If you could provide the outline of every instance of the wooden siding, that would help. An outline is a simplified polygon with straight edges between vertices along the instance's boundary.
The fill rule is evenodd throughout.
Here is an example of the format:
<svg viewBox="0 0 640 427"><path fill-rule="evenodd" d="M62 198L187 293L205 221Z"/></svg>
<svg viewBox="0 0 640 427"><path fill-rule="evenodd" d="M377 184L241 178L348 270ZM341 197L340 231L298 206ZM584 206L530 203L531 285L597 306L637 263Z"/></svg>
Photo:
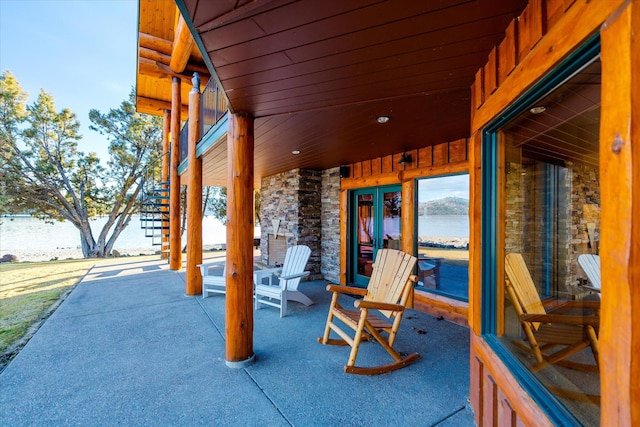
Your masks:
<svg viewBox="0 0 640 427"><path fill-rule="evenodd" d="M535 426L542 427L554 425L539 408L511 375L508 369L493 353L489 346L479 337L472 333L471 339L470 369L471 373L470 384L470 399L474 412L475 422L478 427L493 426L515 427L520 426Z"/></svg>
<svg viewBox="0 0 640 427"><path fill-rule="evenodd" d="M341 204L340 233L342 242L348 242L347 216L348 208L348 191L353 189L398 184L402 184L402 249L409 254L413 252L415 233L414 213L415 209L415 182L416 178L468 172L468 150L469 142L466 138L407 151L404 153L411 156L412 161L404 165L398 164L403 153L397 153L382 157L374 158L348 165L350 172L350 177L341 179ZM423 291L415 291L413 305L415 309L440 317L467 327L468 304L460 301ZM343 244L340 263L340 282L346 285L348 275L347 244Z"/></svg>
<svg viewBox="0 0 640 427"><path fill-rule="evenodd" d="M633 299L631 289L640 282L632 267L639 264L639 250L628 252L631 247L637 248L640 240L638 228L625 228L633 223L640 223L640 192L630 184L640 181L640 162L628 152L617 155L610 150L617 130L621 141L634 140L638 145L638 121L633 122L632 105L639 106L638 42L631 37L631 29L640 26L640 1L531 0L520 17L507 28L506 37L491 53L485 66L477 71L471 92L470 185L471 189L470 212L471 221L469 321L472 330L471 361L471 401L478 426L497 425L551 425L549 421L479 335L481 330L482 265L481 215L482 211L481 129L599 29L608 19L617 22L603 33L603 90L601 144L600 153L607 153L601 164L602 194L611 194L609 199L603 200L602 228L613 232L604 233L601 250L603 266L617 265L615 269L605 268L602 274L616 287L603 288L603 316L600 332L601 341L602 425L633 425L640 422L640 402L637 385L632 387L629 378L638 378L640 362L633 362L631 355L640 351L640 331L632 326L640 324L639 298ZM614 81L609 90L604 87L608 79ZM609 73L606 67L607 57L611 62ZM628 10L624 14L618 9L624 6Z"/></svg>

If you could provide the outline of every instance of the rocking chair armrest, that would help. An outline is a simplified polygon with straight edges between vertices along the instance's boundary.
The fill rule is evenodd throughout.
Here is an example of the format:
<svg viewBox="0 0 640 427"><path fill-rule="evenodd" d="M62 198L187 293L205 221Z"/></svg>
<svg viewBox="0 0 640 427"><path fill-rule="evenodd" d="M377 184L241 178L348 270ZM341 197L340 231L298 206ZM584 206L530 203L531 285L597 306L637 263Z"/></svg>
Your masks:
<svg viewBox="0 0 640 427"><path fill-rule="evenodd" d="M361 300L357 300L354 302L354 306L359 309L367 308L368 309L385 310L397 312L402 312L406 308L400 304L386 303L382 302Z"/></svg>
<svg viewBox="0 0 640 427"><path fill-rule="evenodd" d="M348 294L365 296L367 293L367 289L352 287L344 286L340 285L328 284L326 288L327 291Z"/></svg>
<svg viewBox="0 0 640 427"><path fill-rule="evenodd" d="M551 323L557 323L573 325L582 325L580 326L588 325L597 327L599 324L599 318L592 316L565 315L557 314L524 314L520 316L522 321L530 322Z"/></svg>

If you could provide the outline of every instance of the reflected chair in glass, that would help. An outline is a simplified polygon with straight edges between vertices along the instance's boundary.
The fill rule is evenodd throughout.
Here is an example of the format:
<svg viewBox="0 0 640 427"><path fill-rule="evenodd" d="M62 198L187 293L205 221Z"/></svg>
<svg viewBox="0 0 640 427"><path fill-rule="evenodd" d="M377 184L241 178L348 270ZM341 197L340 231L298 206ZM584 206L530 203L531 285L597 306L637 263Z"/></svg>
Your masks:
<svg viewBox="0 0 640 427"><path fill-rule="evenodd" d="M600 258L598 255L588 254L582 254L578 256L578 262L581 267L587 276L591 285L582 286L585 288L596 292L599 294L601 291L600 262Z"/></svg>
<svg viewBox="0 0 640 427"><path fill-rule="evenodd" d="M347 373L371 375L389 372L406 366L419 358L419 353L414 353L403 356L393 348L403 314L417 278L413 273L417 258L395 249L380 249L377 254L370 281L367 289L334 285L327 285L327 291L333 292L332 299L323 336L318 338L318 343L334 345L351 345L351 350L348 362L343 370ZM361 340L375 339L390 355L395 361L386 365L370 367L361 367L355 366ZM347 294L363 297L354 301L355 310L344 308L338 301L339 294ZM335 317L355 332L353 338L334 322ZM333 339L329 336L332 330L342 338ZM381 316L374 314L375 309ZM387 333L386 339L382 334Z"/></svg>
<svg viewBox="0 0 640 427"><path fill-rule="evenodd" d="M530 369L535 372L549 365L556 365L583 371L598 372L598 345L597 332L599 324L599 301L566 301L548 313L542 302L522 255L518 253L510 253L505 257L506 290L520 321L529 345L517 341L513 342L516 346L530 352L534 355L536 362ZM599 397L549 386L555 393L576 400L599 403ZM588 347L591 348L595 362L593 365L566 359ZM582 314L583 310L591 310L593 314L587 316Z"/></svg>

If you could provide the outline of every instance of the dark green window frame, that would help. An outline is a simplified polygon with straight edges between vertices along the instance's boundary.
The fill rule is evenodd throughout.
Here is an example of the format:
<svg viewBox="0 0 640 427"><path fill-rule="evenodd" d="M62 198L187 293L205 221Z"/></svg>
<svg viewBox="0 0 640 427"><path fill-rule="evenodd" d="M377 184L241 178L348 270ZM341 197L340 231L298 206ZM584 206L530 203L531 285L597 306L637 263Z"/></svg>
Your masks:
<svg viewBox="0 0 640 427"><path fill-rule="evenodd" d="M414 180L414 216L413 220L414 224L413 251L414 256L418 257L419 250L417 237L419 229L418 209L417 209L419 201L418 186L418 182L421 180L436 178L440 178L464 175L470 176L470 173L467 169L466 171L433 175L425 176L421 176L415 179ZM469 302L468 292L466 297L453 293L436 289L431 289L415 288L419 291L441 296L462 302L467 303Z"/></svg>
<svg viewBox="0 0 640 427"><path fill-rule="evenodd" d="M548 391L540 382L499 340L496 334L497 301L498 295L497 288L498 280L497 262L498 246L497 232L498 214L498 131L506 124L547 93L554 89L599 56L600 52L600 37L597 33L506 109L483 129L482 150L482 207L481 232L483 245L482 250L482 320L481 331L484 339L517 380L554 424L564 426L580 425L580 423L553 394Z"/></svg>

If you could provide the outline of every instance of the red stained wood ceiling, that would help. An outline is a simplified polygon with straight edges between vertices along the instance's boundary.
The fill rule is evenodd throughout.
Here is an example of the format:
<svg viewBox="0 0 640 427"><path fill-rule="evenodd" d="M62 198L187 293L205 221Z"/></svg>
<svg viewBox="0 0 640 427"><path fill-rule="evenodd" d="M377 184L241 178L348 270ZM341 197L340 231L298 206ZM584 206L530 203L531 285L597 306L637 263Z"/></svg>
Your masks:
<svg viewBox="0 0 640 427"><path fill-rule="evenodd" d="M350 1L290 0L177 0L180 7L188 12L187 20L195 28L235 113L248 113L256 117L255 172L257 178L296 168L323 169L470 136L470 87L479 68L485 64L489 51L503 39L505 28L523 10L525 0L432 0ZM210 184L224 182L224 164L207 165L207 158L222 164L224 143L205 155L205 181ZM391 120L381 126L375 119L383 114ZM300 150L300 155L292 155L291 150Z"/></svg>

